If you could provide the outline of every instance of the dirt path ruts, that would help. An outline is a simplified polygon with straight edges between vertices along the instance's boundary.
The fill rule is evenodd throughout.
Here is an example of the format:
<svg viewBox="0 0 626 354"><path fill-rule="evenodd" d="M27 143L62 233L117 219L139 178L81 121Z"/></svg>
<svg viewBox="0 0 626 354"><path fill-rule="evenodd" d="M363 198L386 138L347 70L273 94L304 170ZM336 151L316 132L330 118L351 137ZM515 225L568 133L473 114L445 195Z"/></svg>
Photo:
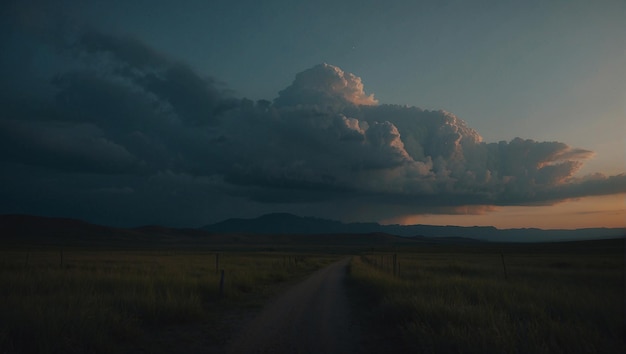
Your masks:
<svg viewBox="0 0 626 354"><path fill-rule="evenodd" d="M346 269L349 262L349 257L316 272L307 279L288 290L263 309L259 315L244 327L241 335L236 336L227 351L231 353L357 353L359 329L350 313L350 304L347 297L345 286Z"/></svg>

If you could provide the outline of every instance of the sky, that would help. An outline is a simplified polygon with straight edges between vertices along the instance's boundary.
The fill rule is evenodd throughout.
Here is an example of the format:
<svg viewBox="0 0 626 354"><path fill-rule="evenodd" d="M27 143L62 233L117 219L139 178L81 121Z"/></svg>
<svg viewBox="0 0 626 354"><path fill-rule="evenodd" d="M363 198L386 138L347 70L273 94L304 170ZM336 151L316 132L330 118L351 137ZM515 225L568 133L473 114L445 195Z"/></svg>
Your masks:
<svg viewBox="0 0 626 354"><path fill-rule="evenodd" d="M626 3L620 0L592 1L327 1L47 1L4 1L0 8L0 213L23 213L77 218L114 226L160 225L195 227L234 217L254 217L274 211L346 221L373 221L387 223L549 228L626 227Z"/></svg>

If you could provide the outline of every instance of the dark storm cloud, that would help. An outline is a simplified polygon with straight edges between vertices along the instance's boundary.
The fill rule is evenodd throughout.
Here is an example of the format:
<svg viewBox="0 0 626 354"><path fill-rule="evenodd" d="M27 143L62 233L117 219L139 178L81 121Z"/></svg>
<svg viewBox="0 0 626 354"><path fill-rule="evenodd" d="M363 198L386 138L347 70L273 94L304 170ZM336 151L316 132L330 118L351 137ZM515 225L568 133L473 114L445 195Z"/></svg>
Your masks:
<svg viewBox="0 0 626 354"><path fill-rule="evenodd" d="M9 93L3 97L5 101L18 103L5 106L4 117L15 122L6 121L3 126L5 134L11 135L13 140L19 140L19 145L7 138L4 144L14 144L27 153L6 153L4 159L15 160L22 155L43 155L36 152L46 148L41 141L65 143L65 148L56 147L53 159L29 157L24 162L34 163L39 160L55 165L59 169L76 169L73 162L77 155L88 155L83 148L90 136L93 131L82 137L75 135L76 126L91 126L99 137L91 139L102 144L105 140L111 148L118 145L143 171L158 171L163 169L186 170L206 170L200 161L208 149L210 126L217 124L217 116L239 105L238 101L231 98L210 78L201 77L185 64L168 59L136 40L105 35L92 31L81 31L71 43L64 43L56 57L68 68L46 78L40 76L39 80L48 80L51 90L22 103ZM123 168L117 172L136 173L136 168ZM19 126L20 134L14 134L11 130ZM24 131L32 130L31 139ZM91 147L101 150L96 144Z"/></svg>
<svg viewBox="0 0 626 354"><path fill-rule="evenodd" d="M251 213L296 207L321 216L331 211L336 218L358 216L378 220L414 212L473 213L489 211L492 205L545 204L578 197L626 192L626 176L594 176L580 180L572 177L592 152L557 142L540 142L517 138L509 142L485 143L477 132L451 113L394 105L379 105L373 95L365 93L361 79L332 65L321 64L296 75L295 81L272 102L232 98L214 79L201 76L185 64L162 55L140 41L89 30L75 31L46 55L63 64L51 75L37 77L46 88L17 101L11 94L0 93L4 102L14 102L3 106L0 120L1 212L27 212L75 216L95 221L118 224L158 223L176 225L202 224L210 215L224 217L246 210ZM22 67L23 75L34 75Z"/></svg>
<svg viewBox="0 0 626 354"><path fill-rule="evenodd" d="M79 172L108 173L120 173L133 169L137 162L134 156L130 154L126 148L108 140L100 129L92 124L39 121L0 120L0 146L4 152L3 157L9 161L26 163Z"/></svg>
<svg viewBox="0 0 626 354"><path fill-rule="evenodd" d="M216 113L229 107L232 101L224 100L224 94L218 90L213 79L201 77L186 64L168 59L136 39L106 35L96 31L85 31L75 43L71 43L67 46L79 59L84 61L91 69L95 63L98 70L103 71L102 75L125 81L136 89L150 95L176 113L179 118L187 122L198 124L209 124L214 123Z"/></svg>

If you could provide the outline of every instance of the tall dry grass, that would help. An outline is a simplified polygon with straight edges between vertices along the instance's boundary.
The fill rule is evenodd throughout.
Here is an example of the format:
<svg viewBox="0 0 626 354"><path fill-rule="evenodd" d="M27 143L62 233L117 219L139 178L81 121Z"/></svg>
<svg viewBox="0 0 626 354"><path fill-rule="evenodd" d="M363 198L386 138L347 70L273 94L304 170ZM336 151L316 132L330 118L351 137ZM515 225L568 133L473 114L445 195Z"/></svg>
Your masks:
<svg viewBox="0 0 626 354"><path fill-rule="evenodd" d="M210 252L202 253L159 251L142 252L112 251L64 250L61 266L61 252L57 250L30 251L22 250L0 251L0 353L104 353L115 352L135 343L146 329L177 324L216 321L220 312L237 307L258 305L276 289L277 284L298 278L330 262L332 257L300 256L297 266L293 255L256 253L220 253L220 268L225 270L224 290L221 297L219 288L220 274L215 272L215 254Z"/></svg>
<svg viewBox="0 0 626 354"><path fill-rule="evenodd" d="M442 353L621 353L625 350L623 333L624 309L624 265L621 250L604 254L514 253L504 255L508 276L506 281L500 253L398 253L399 275L393 276L388 255L381 261L381 253L357 257L352 260L350 280L353 290L366 300L363 308L369 308L370 331L383 331L387 334L372 337L385 342L384 347L401 352ZM381 348L373 339L370 348Z"/></svg>

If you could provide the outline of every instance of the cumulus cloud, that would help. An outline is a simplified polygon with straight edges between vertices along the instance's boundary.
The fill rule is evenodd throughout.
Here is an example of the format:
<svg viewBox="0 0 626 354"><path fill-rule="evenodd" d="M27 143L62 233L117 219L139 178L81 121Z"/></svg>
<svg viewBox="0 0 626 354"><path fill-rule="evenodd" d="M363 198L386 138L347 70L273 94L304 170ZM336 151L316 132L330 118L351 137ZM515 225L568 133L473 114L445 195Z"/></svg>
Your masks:
<svg viewBox="0 0 626 354"><path fill-rule="evenodd" d="M296 75L294 82L288 87L280 92L274 103L279 106L316 105L325 108L339 108L343 107L347 104L360 105L376 105L378 103L373 94L367 95L364 90L363 84L360 78L350 73L346 73L338 67L324 63L315 66Z"/></svg>
<svg viewBox="0 0 626 354"><path fill-rule="evenodd" d="M272 101L236 99L214 79L202 76L187 65L156 52L141 41L90 31L81 31L56 54L64 64L51 77L43 77L50 89L30 98L28 104L5 106L0 123L0 163L3 169L0 212L63 213L101 222L132 223L201 224L246 209L250 214L297 209L309 214L339 218L382 220L418 213L459 213L490 212L496 205L547 204L573 198L626 192L626 175L575 177L577 171L594 153L559 142L540 142L522 138L492 143L485 142L477 132L452 113L405 106L379 104L372 94L367 94L359 77L324 63L297 74L295 80ZM62 206L43 201L67 198ZM3 92L0 99L10 101Z"/></svg>

